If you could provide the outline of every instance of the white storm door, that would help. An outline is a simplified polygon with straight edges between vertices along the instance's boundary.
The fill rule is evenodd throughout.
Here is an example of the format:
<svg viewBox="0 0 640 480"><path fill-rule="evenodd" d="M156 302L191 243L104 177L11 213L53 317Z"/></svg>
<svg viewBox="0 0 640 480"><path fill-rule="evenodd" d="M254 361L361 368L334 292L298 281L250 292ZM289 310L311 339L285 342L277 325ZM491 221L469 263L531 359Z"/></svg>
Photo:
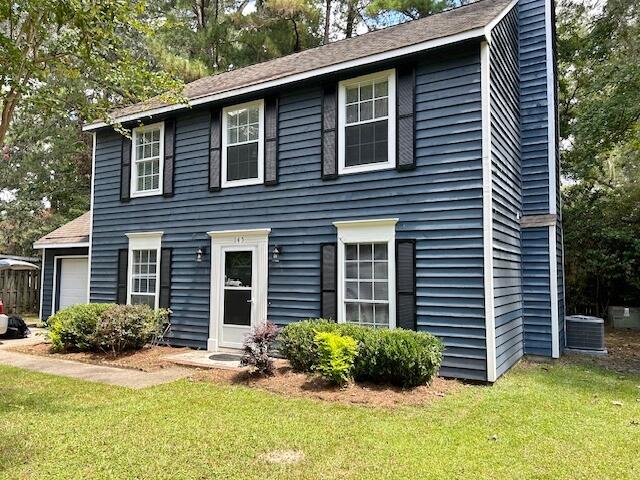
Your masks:
<svg viewBox="0 0 640 480"><path fill-rule="evenodd" d="M255 245L243 245L230 247L222 247L220 262L222 276L220 284L222 286L220 302L221 310L219 326L219 332L220 346L230 348L240 348L246 335L256 323L257 286L258 282L257 267L257 249Z"/></svg>

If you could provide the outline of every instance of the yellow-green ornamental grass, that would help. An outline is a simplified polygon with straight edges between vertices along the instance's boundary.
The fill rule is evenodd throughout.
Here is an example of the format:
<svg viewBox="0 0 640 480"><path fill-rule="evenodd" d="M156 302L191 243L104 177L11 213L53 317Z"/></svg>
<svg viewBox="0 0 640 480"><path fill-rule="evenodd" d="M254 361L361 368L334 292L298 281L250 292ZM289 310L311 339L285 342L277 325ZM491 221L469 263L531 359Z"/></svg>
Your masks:
<svg viewBox="0 0 640 480"><path fill-rule="evenodd" d="M541 365L522 362L492 387L472 385L426 406L388 410L282 397L254 389L186 380L142 390L125 389L0 367L0 478L7 479L156 479L426 479L640 479L640 376L624 375L569 364ZM286 465L264 461L273 451L302 452L301 462Z"/></svg>

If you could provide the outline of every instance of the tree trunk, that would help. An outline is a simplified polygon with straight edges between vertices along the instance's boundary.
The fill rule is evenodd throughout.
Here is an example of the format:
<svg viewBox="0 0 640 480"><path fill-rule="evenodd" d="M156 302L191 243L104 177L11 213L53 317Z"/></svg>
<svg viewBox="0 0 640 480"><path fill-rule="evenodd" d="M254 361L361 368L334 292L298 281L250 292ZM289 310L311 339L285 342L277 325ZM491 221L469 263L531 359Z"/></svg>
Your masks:
<svg viewBox="0 0 640 480"><path fill-rule="evenodd" d="M10 125L13 115L16 106L19 100L19 94L14 91L10 91L6 96L2 104L2 110L0 120L0 146L4 145L4 141Z"/></svg>
<svg viewBox="0 0 640 480"><path fill-rule="evenodd" d="M300 35L298 30L297 23L295 18L292 18L291 20L293 24L294 31L295 37L295 43L293 48L293 52L296 53L301 51L300 39Z"/></svg>
<svg viewBox="0 0 640 480"><path fill-rule="evenodd" d="M325 0L325 10L324 29L323 44L329 43L329 34L330 26L331 12L331 8L332 0Z"/></svg>
<svg viewBox="0 0 640 480"><path fill-rule="evenodd" d="M346 16L345 37L350 39L353 35L353 32L356 18L357 18L356 2L355 0L350 0L348 3Z"/></svg>

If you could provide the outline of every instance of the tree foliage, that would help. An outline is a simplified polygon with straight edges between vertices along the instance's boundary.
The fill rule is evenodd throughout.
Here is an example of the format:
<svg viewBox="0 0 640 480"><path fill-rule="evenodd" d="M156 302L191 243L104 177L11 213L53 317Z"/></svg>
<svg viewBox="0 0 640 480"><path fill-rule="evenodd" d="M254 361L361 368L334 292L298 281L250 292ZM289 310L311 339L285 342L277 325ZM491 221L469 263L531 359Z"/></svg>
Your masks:
<svg viewBox="0 0 640 480"><path fill-rule="evenodd" d="M640 4L634 0L609 0L599 11L596 4L576 3L564 0L558 15L558 45L560 92L560 124L563 149L561 155L564 175L569 182L563 189L567 294L569 313L588 311L603 315L608 304L638 304L640 297L640 166L640 43Z"/></svg>

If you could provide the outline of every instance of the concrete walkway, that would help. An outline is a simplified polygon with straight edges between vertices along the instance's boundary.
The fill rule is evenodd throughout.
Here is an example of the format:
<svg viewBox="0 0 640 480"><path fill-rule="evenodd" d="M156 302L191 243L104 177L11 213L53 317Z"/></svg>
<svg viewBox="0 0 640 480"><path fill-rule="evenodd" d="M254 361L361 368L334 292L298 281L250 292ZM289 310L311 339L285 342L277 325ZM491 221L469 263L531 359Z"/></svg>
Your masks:
<svg viewBox="0 0 640 480"><path fill-rule="evenodd" d="M58 375L88 381L139 389L170 382L189 376L193 371L186 368L177 367L164 369L156 372L145 372L137 370L96 365L73 361L26 354L7 350L9 348L20 345L41 343L43 338L32 334L29 338L18 340L0 340L0 364L48 374Z"/></svg>

